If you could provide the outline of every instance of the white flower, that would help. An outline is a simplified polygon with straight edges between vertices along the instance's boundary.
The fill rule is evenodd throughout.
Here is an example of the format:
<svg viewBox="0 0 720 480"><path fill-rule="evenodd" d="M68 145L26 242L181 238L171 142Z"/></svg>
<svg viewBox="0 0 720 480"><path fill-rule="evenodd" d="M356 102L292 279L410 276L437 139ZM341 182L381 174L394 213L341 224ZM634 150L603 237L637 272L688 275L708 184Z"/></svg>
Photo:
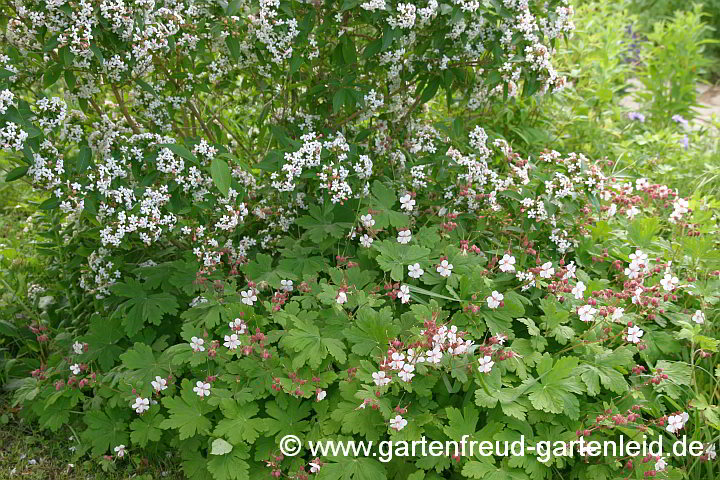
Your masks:
<svg viewBox="0 0 720 480"><path fill-rule="evenodd" d="M578 309L578 314L581 320L585 322L592 322L594 319L594 315L598 311L590 305L584 305Z"/></svg>
<svg viewBox="0 0 720 480"><path fill-rule="evenodd" d="M685 424L689 419L689 415L685 412L681 413L683 414L673 415L669 416L666 428L667 431L671 433L675 433L683 428Z"/></svg>
<svg viewBox="0 0 720 480"><path fill-rule="evenodd" d="M515 257L508 254L504 254L502 258L498 261L499 269L503 272L515 272L515 266L516 261Z"/></svg>
<svg viewBox="0 0 720 480"><path fill-rule="evenodd" d="M571 292L575 297L578 300L583 298L584 297L584 293L587 288L583 282L582 281L578 281L574 288L573 288Z"/></svg>
<svg viewBox="0 0 720 480"><path fill-rule="evenodd" d="M73 343L72 347L75 354L82 354L84 350L84 345L81 343L76 341L76 342Z"/></svg>
<svg viewBox="0 0 720 480"><path fill-rule="evenodd" d="M347 302L348 299L347 296L346 292L342 291L340 291L337 296L336 298L336 302L341 305Z"/></svg>
<svg viewBox="0 0 720 480"><path fill-rule="evenodd" d="M667 464L664 458L660 457L658 460L655 464L655 470L658 471L664 471L667 466Z"/></svg>
<svg viewBox="0 0 720 480"><path fill-rule="evenodd" d="M224 341L225 340L223 345L230 350L236 350L241 343L241 342L238 337L237 334L233 334L229 335L225 335L224 337Z"/></svg>
<svg viewBox="0 0 720 480"><path fill-rule="evenodd" d="M122 444L121 445L115 446L114 449L115 452L117 457L120 458L124 457L125 453L126 446Z"/></svg>
<svg viewBox="0 0 720 480"><path fill-rule="evenodd" d="M409 302L410 300L410 291L409 286L405 285L402 285L399 290L398 297L401 301L404 304Z"/></svg>
<svg viewBox="0 0 720 480"><path fill-rule="evenodd" d="M361 216L360 219L361 222L365 228L370 228L375 225L375 221L370 214L366 214L368 215Z"/></svg>
<svg viewBox="0 0 720 480"><path fill-rule="evenodd" d="M408 363L404 363L402 370L398 373L398 375L403 381L408 382L413 378L415 374L411 372L413 372L415 368L413 364Z"/></svg>
<svg viewBox="0 0 720 480"><path fill-rule="evenodd" d="M708 455L709 460L715 460L717 456L715 444L710 444L710 445L706 450L706 455Z"/></svg>
<svg viewBox="0 0 720 480"><path fill-rule="evenodd" d="M390 383L391 382L391 378L387 377L384 371L377 371L379 372L374 372L372 375L374 382L377 386L384 386Z"/></svg>
<svg viewBox="0 0 720 480"><path fill-rule="evenodd" d="M193 351L196 352L202 352L205 350L204 343L204 339L193 336L191 339L190 345Z"/></svg>
<svg viewBox="0 0 720 480"><path fill-rule="evenodd" d="M71 372L75 375L77 375L81 373L81 369L79 364L75 363L77 364L74 364L69 367Z"/></svg>
<svg viewBox="0 0 720 480"><path fill-rule="evenodd" d="M452 264L450 264L447 260L443 260L437 268L436 271L443 277L449 277L451 274L451 270L454 268Z"/></svg>
<svg viewBox="0 0 720 480"><path fill-rule="evenodd" d="M500 333L497 333L495 337L498 344L503 345L504 345L505 342L507 338Z"/></svg>
<svg viewBox="0 0 720 480"><path fill-rule="evenodd" d="M309 463L310 467L310 473L316 473L321 470L319 469L321 468L319 464L312 462Z"/></svg>
<svg viewBox="0 0 720 480"><path fill-rule="evenodd" d="M553 267L551 262L547 262L541 266L540 277L548 279L552 277L553 274L554 276L555 271Z"/></svg>
<svg viewBox="0 0 720 480"><path fill-rule="evenodd" d="M629 219L633 219L636 215L640 213L640 210L635 206L633 206L627 210L626 214Z"/></svg>
<svg viewBox="0 0 720 480"><path fill-rule="evenodd" d="M412 265L408 265L408 274L411 278L415 278L415 279L419 278L424 274L424 270L421 268L419 263L416 263Z"/></svg>
<svg viewBox="0 0 720 480"><path fill-rule="evenodd" d="M411 241L412 235L410 230L402 230L398 232L397 241L398 243L403 244L407 244Z"/></svg>
<svg viewBox="0 0 720 480"><path fill-rule="evenodd" d="M398 369L396 370L402 369L405 363L404 361L405 359L405 355L401 353L395 352L391 355L391 360L390 367L393 369Z"/></svg>
<svg viewBox="0 0 720 480"><path fill-rule="evenodd" d="M486 355L483 358L478 360L479 365L478 370L482 373L490 373L491 370L493 365L494 365L494 361L492 361L490 356Z"/></svg>
<svg viewBox="0 0 720 480"><path fill-rule="evenodd" d="M398 415L397 416L391 419L390 420L390 427L398 431L402 430L409 423L402 416Z"/></svg>
<svg viewBox="0 0 720 480"><path fill-rule="evenodd" d="M281 280L281 289L287 292L291 292L293 289L293 281L291 280L287 280L283 279L285 280Z"/></svg>
<svg viewBox="0 0 720 480"><path fill-rule="evenodd" d="M373 238L366 234L365 234L360 238L360 242L363 247L369 248L373 242Z"/></svg>
<svg viewBox="0 0 720 480"><path fill-rule="evenodd" d="M490 296L487 297L487 303L489 308L494 309L498 308L503 300L504 299L504 295L496 291L493 291Z"/></svg>
<svg viewBox="0 0 720 480"><path fill-rule="evenodd" d="M146 411L149 410L149 400L150 399L146 398L137 397L135 401L131 406L136 412L136 413L141 414Z"/></svg>
<svg viewBox="0 0 720 480"><path fill-rule="evenodd" d="M613 313L611 317L613 321L617 322L621 321L624 314L624 308L620 307L617 307Z"/></svg>
<svg viewBox="0 0 720 480"><path fill-rule="evenodd" d="M433 350L426 352L427 360L428 363L433 363L437 364L441 362L442 361L443 353L440 347L436 346Z"/></svg>
<svg viewBox="0 0 720 480"><path fill-rule="evenodd" d="M670 273L666 273L664 277L660 282L664 290L669 292L673 291L676 287L678 285L679 281L678 277L673 277Z"/></svg>
<svg viewBox="0 0 720 480"><path fill-rule="evenodd" d="M636 344L640 342L640 337L642 337L644 333L644 331L639 328L640 327L635 326L628 328L628 333L625 339L629 342Z"/></svg>
<svg viewBox="0 0 720 480"><path fill-rule="evenodd" d="M167 389L167 380L159 376L156 376L154 381L150 381L152 386L156 392L160 392L166 389Z"/></svg>
<svg viewBox="0 0 720 480"><path fill-rule="evenodd" d="M704 324L705 320L705 316L703 312L700 310L696 310L692 317L692 319L695 323L700 324Z"/></svg>
<svg viewBox="0 0 720 480"><path fill-rule="evenodd" d="M195 387L193 387L193 391L199 396L202 397L208 396L210 395L211 385L208 383L201 381L197 381Z"/></svg>
<svg viewBox="0 0 720 480"><path fill-rule="evenodd" d="M401 208L402 209L408 211L412 211L414 206L415 206L416 202L411 196L410 194L406 194L400 198Z"/></svg>
<svg viewBox="0 0 720 480"><path fill-rule="evenodd" d="M229 328L233 331L235 331L241 334L245 333L247 326L244 321L240 318L236 318L231 322L229 324Z"/></svg>
<svg viewBox="0 0 720 480"><path fill-rule="evenodd" d="M327 392L325 390L321 390L316 393L316 397L317 401L322 401L327 396Z"/></svg>
<svg viewBox="0 0 720 480"><path fill-rule="evenodd" d="M246 291L241 291L242 301L245 304L251 306L257 301L257 297L254 289L250 289Z"/></svg>

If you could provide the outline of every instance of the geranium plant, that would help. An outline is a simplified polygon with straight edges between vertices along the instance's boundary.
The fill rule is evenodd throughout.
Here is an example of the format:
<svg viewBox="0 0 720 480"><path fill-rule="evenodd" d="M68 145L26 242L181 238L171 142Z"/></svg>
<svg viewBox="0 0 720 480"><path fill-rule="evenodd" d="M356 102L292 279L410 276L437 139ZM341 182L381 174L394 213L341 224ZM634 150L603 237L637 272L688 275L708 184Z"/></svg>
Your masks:
<svg viewBox="0 0 720 480"><path fill-rule="evenodd" d="M718 283L712 208L645 179L631 180L610 176L611 161L551 149L520 156L504 138L482 127L485 104L548 94L566 85L550 63L556 43L572 31L572 8L564 1L430 1L419 4L380 1L46 2L19 0L3 7L4 53L0 58L0 145L18 163L7 179L22 179L47 192L43 251L53 274L46 279L44 305L34 296L27 323L37 355L27 376L9 384L25 415L48 430L72 430L78 454L102 458L106 467L174 452L191 479L300 478L595 478L671 476L695 459L550 457L397 457L386 463L372 457L283 457L278 442L288 434L307 440L461 440L547 440L681 434L691 425L717 422L714 400L698 394L698 385L714 381L710 358L718 348L711 327ZM712 437L702 435L710 460Z"/></svg>

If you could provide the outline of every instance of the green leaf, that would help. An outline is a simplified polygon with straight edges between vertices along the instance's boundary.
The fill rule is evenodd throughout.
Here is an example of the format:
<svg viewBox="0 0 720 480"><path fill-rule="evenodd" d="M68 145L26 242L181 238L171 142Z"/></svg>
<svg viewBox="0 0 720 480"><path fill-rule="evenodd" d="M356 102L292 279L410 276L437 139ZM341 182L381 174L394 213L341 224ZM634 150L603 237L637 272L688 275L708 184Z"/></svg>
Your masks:
<svg viewBox="0 0 720 480"><path fill-rule="evenodd" d="M133 348L120 355L123 365L129 370L128 375L131 378L142 382L143 386L147 386L154 377L158 375L163 376L170 373L170 367L169 362L163 362L156 360L155 354L150 346L144 343L136 342Z"/></svg>
<svg viewBox="0 0 720 480"><path fill-rule="evenodd" d="M433 98L436 94L442 81L441 77L437 76L431 79L423 91L420 98L420 103L422 104L427 102Z"/></svg>
<svg viewBox="0 0 720 480"><path fill-rule="evenodd" d="M26 174L30 166L20 166L13 169L6 175L5 182L11 182L19 179L26 175Z"/></svg>
<svg viewBox="0 0 720 480"><path fill-rule="evenodd" d="M207 468L215 480L249 480L250 465L246 461L249 457L248 448L242 445L233 449L230 453L223 455L214 455L207 461ZM215 442L212 443L214 448Z"/></svg>
<svg viewBox="0 0 720 480"><path fill-rule="evenodd" d="M134 279L130 278L123 282L114 284L111 288L112 293L129 299L124 302L118 308L124 310L126 315L122 322L126 329L128 335L132 336L141 330L147 321L158 326L165 314L173 314L177 312L179 306L176 299L172 294L166 293L158 293L150 294L146 292L141 283Z"/></svg>
<svg viewBox="0 0 720 480"><path fill-rule="evenodd" d="M232 444L237 444L244 441L251 444L255 442L262 432L266 430L265 420L255 417L259 409L256 403L244 404L242 405L233 399L225 399L221 401L220 406L224 418L219 422L214 431L214 435L223 436L229 440Z"/></svg>
<svg viewBox="0 0 720 480"><path fill-rule="evenodd" d="M125 349L118 344L125 336L120 323L113 319L104 318L99 315L95 315L91 319L87 335L81 337L80 341L88 344L89 348L84 359L88 362L97 360L102 370L109 370L114 364L121 354Z"/></svg>
<svg viewBox="0 0 720 480"><path fill-rule="evenodd" d="M375 480L387 478L384 465L374 459L362 457L346 457L339 456L327 458L328 460L318 473L317 480Z"/></svg>
<svg viewBox="0 0 720 480"><path fill-rule="evenodd" d="M228 197L231 184L231 172L227 162L217 157L212 160L211 169L211 175L214 182L219 191L226 197Z"/></svg>
<svg viewBox="0 0 720 480"><path fill-rule="evenodd" d="M388 306L379 311L374 310L368 307L363 307L358 310L353 326L345 330L344 333L351 346L352 353L363 356L367 356L375 349L385 349L389 339L394 338L400 333L400 326L393 322L392 311Z"/></svg>
<svg viewBox="0 0 720 480"><path fill-rule="evenodd" d="M216 438L212 443L210 451L210 455L225 455L233 451L233 445L221 438Z"/></svg>
<svg viewBox="0 0 720 480"><path fill-rule="evenodd" d="M306 364L314 368L319 367L322 361L329 353L342 365L347 359L344 349L344 343L337 339L324 337L321 335L318 327L295 317L294 319L295 327L284 335L281 340L280 345L288 349L294 350L296 353L292 361L293 368L297 369Z"/></svg>
<svg viewBox="0 0 720 480"><path fill-rule="evenodd" d="M407 266L415 263L427 261L432 250L418 245L411 245L409 246L400 244L394 240L384 240L379 242L374 242L373 247L381 253L377 258L378 264L383 271L389 272L392 279L396 281L402 281L404 277Z"/></svg>
<svg viewBox="0 0 720 480"><path fill-rule="evenodd" d="M583 392L582 385L573 373L578 364L578 357L561 357L554 365L551 355L545 354L537 366L537 371L540 375L539 381L531 380L526 380L525 385L533 384L528 390L530 400L534 408L550 413L564 414L574 420L579 418L579 401L575 395Z"/></svg>
<svg viewBox="0 0 720 480"><path fill-rule="evenodd" d="M91 410L84 415L83 420L88 427L82 434L84 439L92 443L92 450L94 455L101 455L109 452L115 446L128 443L127 425L125 422L126 417L120 409L106 409L104 410Z"/></svg>
<svg viewBox="0 0 720 480"><path fill-rule="evenodd" d="M169 397L164 397L161 402L168 410L170 415L168 419L163 420L159 426L163 429L177 429L181 440L191 437L199 433L204 434L208 433L212 425L209 419L204 415L215 408L210 407L208 403L203 401L200 397L189 391L189 387L183 389L181 396ZM187 380L185 383L190 384Z"/></svg>
<svg viewBox="0 0 720 480"><path fill-rule="evenodd" d="M349 231L352 226L350 222L340 222L335 220L335 216L333 212L335 205L328 201L321 205L311 204L308 211L310 215L304 215L297 219L296 224L306 229L304 235L314 242L319 243L329 237L336 238L340 238Z"/></svg>
<svg viewBox="0 0 720 480"><path fill-rule="evenodd" d="M133 443L143 447L147 446L151 442L155 442L159 441L162 435L161 424L165 418L156 411L151 411L132 421L130 425L131 431L130 438Z"/></svg>
<svg viewBox="0 0 720 480"><path fill-rule="evenodd" d="M395 191L385 185L377 180L373 183L371 191L372 195L370 201L372 209L380 212L372 215L375 220L375 228L380 229L387 228L388 226L399 227L403 227L408 225L409 219L407 215L393 210L394 206L398 200Z"/></svg>
<svg viewBox="0 0 720 480"><path fill-rule="evenodd" d="M157 147L160 148L167 148L177 155L198 165L198 158L187 149L181 145L172 143L174 144L158 144Z"/></svg>

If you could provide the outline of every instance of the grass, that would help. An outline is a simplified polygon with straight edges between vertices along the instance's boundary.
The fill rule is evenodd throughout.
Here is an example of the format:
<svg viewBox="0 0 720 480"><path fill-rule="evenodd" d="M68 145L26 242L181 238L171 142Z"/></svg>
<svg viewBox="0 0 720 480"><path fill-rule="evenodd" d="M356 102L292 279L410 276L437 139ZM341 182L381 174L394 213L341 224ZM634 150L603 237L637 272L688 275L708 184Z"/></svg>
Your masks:
<svg viewBox="0 0 720 480"><path fill-rule="evenodd" d="M8 398L0 397L0 479L47 480L116 480L124 479L151 480L161 479L178 480L185 478L180 472L180 467L171 458L166 461L150 463L141 458L134 458L130 453L122 459L95 461L84 461L74 458L72 450L75 444L71 432L58 433L54 434L38 430L34 425L26 423L19 418L17 410L10 408Z"/></svg>

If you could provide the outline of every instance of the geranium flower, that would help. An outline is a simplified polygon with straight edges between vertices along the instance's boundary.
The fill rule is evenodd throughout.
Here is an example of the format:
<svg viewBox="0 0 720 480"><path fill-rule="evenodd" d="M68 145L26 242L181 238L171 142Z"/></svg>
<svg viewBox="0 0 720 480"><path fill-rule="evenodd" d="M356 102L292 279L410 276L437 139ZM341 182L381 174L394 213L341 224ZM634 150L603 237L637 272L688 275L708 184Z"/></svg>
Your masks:
<svg viewBox="0 0 720 480"><path fill-rule="evenodd" d="M150 403L148 398L137 397L135 401L131 406L136 412L136 413L141 414L146 411L150 409L149 408Z"/></svg>
<svg viewBox="0 0 720 480"><path fill-rule="evenodd" d="M407 244L411 241L412 235L411 231L409 230L402 230L398 232L397 238L397 242L401 244Z"/></svg>
<svg viewBox="0 0 720 480"><path fill-rule="evenodd" d="M516 261L515 257L505 253L498 263L499 269L503 272L515 272L515 266Z"/></svg>
<svg viewBox="0 0 720 480"><path fill-rule="evenodd" d="M197 381L195 387L193 387L193 391L200 397L205 397L210 395L211 386L209 383L201 381Z"/></svg>
<svg viewBox="0 0 720 480"><path fill-rule="evenodd" d="M414 263L416 264L410 265L408 267L408 275L412 278L418 279L419 278L424 274L424 270L421 268L419 263Z"/></svg>
<svg viewBox="0 0 720 480"><path fill-rule="evenodd" d="M478 370L482 373L490 373L491 369L495 362L493 361L492 360L490 356L486 355L484 357L478 360L478 364L479 364Z"/></svg>
<svg viewBox="0 0 720 480"><path fill-rule="evenodd" d="M241 291L242 303L251 306L257 301L257 297L255 293L255 290L251 288L251 289L245 291Z"/></svg>
<svg viewBox="0 0 720 480"><path fill-rule="evenodd" d="M404 304L409 302L410 300L410 290L409 286L405 285L402 285L399 290L398 297L401 301Z"/></svg>
<svg viewBox="0 0 720 480"><path fill-rule="evenodd" d="M401 208L402 209L408 211L412 211L414 206L415 206L416 202L411 196L410 194L406 194L400 198Z"/></svg>
<svg viewBox="0 0 720 480"><path fill-rule="evenodd" d="M166 389L167 389L167 380L159 376L156 376L154 381L150 381L152 386L156 392L160 392Z"/></svg>
<svg viewBox="0 0 720 480"><path fill-rule="evenodd" d="M628 328L628 333L625 339L629 342L636 344L640 342L640 338L643 336L644 332L643 330L636 326L635 326Z"/></svg>
<svg viewBox="0 0 720 480"><path fill-rule="evenodd" d="M224 341L225 340L223 345L230 350L234 350L238 348L239 345L240 347L241 342L239 339L237 334L233 334L229 335L225 335L224 337Z"/></svg>
<svg viewBox="0 0 720 480"><path fill-rule="evenodd" d="M204 339L193 336L190 343L191 349L195 352L202 352L205 350L204 343Z"/></svg>
<svg viewBox="0 0 720 480"><path fill-rule="evenodd" d="M449 277L451 274L451 270L455 267L446 260L444 260L437 266L436 271L443 277Z"/></svg>
<svg viewBox="0 0 720 480"><path fill-rule="evenodd" d="M496 291L493 291L490 296L488 296L486 300L489 308L494 309L498 308L503 300L504 299L504 295Z"/></svg>
<svg viewBox="0 0 720 480"><path fill-rule="evenodd" d="M391 378L387 377L385 372L383 371L380 371L372 373L372 377L374 381L377 386L384 386L390 383L391 382Z"/></svg>
<svg viewBox="0 0 720 480"><path fill-rule="evenodd" d="M390 420L390 427L398 431L402 430L408 423L401 415L397 415L397 416L391 419Z"/></svg>

